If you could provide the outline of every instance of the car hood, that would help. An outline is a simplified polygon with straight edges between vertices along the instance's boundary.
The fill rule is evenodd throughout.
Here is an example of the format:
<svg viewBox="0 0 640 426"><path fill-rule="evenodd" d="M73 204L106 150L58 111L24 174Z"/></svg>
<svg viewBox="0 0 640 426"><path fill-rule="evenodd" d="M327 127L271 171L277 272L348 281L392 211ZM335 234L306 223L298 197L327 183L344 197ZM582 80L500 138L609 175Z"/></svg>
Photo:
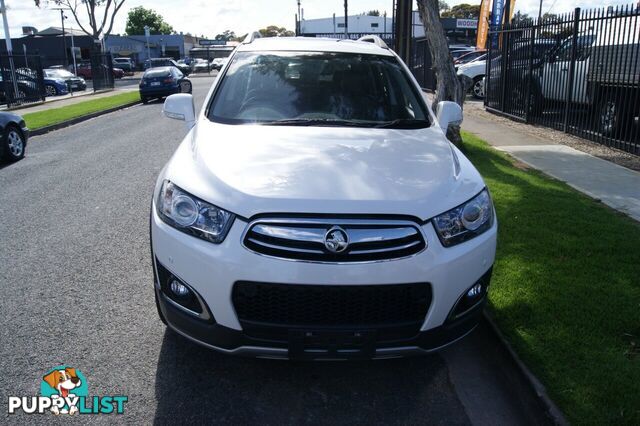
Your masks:
<svg viewBox="0 0 640 426"><path fill-rule="evenodd" d="M466 201L483 189L484 183L475 169L462 154L447 141L439 127L411 130L326 127L239 125L222 125L203 119L193 128L168 165L164 176L187 191L205 200L246 218L265 213L364 214L408 215L425 220L450 209Z"/></svg>

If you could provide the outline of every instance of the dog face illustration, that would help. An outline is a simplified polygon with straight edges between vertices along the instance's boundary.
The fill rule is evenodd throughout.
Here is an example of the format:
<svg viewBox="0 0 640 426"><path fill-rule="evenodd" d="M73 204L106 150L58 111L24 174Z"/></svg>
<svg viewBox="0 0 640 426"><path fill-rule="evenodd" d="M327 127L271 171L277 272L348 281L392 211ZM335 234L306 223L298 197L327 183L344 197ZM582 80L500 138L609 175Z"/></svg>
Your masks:
<svg viewBox="0 0 640 426"><path fill-rule="evenodd" d="M76 373L75 369L67 367L63 370L55 370L43 377L43 380L49 384L50 386L58 391L61 397L67 397L71 390L81 386L82 382Z"/></svg>

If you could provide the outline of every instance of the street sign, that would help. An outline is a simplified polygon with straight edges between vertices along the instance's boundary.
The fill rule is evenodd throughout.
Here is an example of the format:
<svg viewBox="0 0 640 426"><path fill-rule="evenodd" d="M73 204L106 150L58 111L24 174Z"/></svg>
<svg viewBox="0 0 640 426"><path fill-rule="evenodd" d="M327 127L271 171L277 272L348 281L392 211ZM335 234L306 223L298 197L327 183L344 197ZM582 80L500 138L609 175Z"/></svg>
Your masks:
<svg viewBox="0 0 640 426"><path fill-rule="evenodd" d="M216 40L202 39L198 41L201 46L222 46L226 45L226 40Z"/></svg>

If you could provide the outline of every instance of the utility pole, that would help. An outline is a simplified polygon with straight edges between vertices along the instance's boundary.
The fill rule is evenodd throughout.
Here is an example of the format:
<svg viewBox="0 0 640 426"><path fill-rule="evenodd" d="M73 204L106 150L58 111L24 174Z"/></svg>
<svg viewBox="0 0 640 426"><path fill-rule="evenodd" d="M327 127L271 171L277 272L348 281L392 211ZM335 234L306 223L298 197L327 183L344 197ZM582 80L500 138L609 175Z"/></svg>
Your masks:
<svg viewBox="0 0 640 426"><path fill-rule="evenodd" d="M5 38L6 45L10 68L11 78L13 84L14 94L14 99L18 97L18 92L19 94L16 78L15 71L15 67L13 59L12 46L12 42L10 34L8 22L7 13L4 0L0 0L0 12L2 13Z"/></svg>
<svg viewBox="0 0 640 426"><path fill-rule="evenodd" d="M297 3L298 10L297 19L297 28L296 35L301 35L301 4L300 0L298 0Z"/></svg>
<svg viewBox="0 0 640 426"><path fill-rule="evenodd" d="M538 23L541 24L542 18L542 12L543 0L540 0L539 7Z"/></svg>
<svg viewBox="0 0 640 426"><path fill-rule="evenodd" d="M77 74L77 66L76 62L75 45L74 40L73 29L71 26L71 37L72 51L72 55L74 74L78 75Z"/></svg>
<svg viewBox="0 0 640 426"><path fill-rule="evenodd" d="M344 18L345 26L345 31L344 29L345 38L348 38L348 0L344 0L344 8L345 20Z"/></svg>
<svg viewBox="0 0 640 426"><path fill-rule="evenodd" d="M145 25L144 28L146 41L147 49L147 56L149 60L151 59L150 56L149 37L150 33L150 27Z"/></svg>
<svg viewBox="0 0 640 426"><path fill-rule="evenodd" d="M63 45L64 59L63 63L65 67L68 66L68 62L67 47L66 42L65 27L64 22L66 18L64 14L64 12L65 8L54 8L51 10L56 10L60 11L61 23L62 35Z"/></svg>

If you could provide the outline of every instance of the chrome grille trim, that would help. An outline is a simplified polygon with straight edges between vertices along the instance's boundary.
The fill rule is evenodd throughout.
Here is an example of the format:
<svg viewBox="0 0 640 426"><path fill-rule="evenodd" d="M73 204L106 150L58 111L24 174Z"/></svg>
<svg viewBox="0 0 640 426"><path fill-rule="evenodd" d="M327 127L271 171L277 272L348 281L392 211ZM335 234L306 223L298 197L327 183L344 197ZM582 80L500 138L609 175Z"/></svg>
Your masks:
<svg viewBox="0 0 640 426"><path fill-rule="evenodd" d="M419 224L408 220L321 218L270 218L257 219L248 224L242 236L242 244L246 249L261 255L285 260L324 263L355 263L376 262L400 259L416 255L427 248L427 242ZM332 227L341 227L348 235L349 245L346 251L339 253L332 253L325 247L324 240L326 234Z"/></svg>

